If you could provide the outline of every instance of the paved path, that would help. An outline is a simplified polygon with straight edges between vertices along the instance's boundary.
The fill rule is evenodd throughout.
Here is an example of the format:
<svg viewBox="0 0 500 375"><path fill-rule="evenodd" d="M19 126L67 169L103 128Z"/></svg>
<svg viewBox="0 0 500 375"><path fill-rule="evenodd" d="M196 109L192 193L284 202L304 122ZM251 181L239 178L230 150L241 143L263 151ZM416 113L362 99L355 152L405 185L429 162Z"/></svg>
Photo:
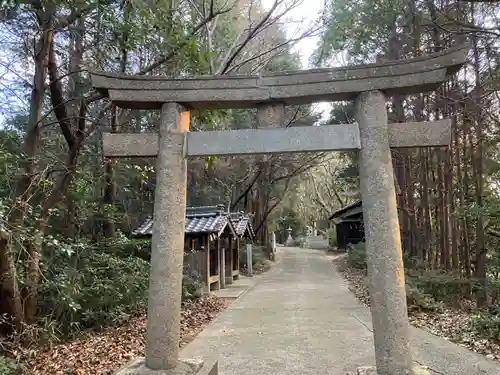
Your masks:
<svg viewBox="0 0 500 375"><path fill-rule="evenodd" d="M182 357L218 356L220 375L345 375L347 371L354 373L357 366L374 364L374 359L370 312L353 295L323 251L293 248L279 248L277 264L271 271L255 278L255 285L239 298L182 351ZM500 365L454 344L418 329L412 329L414 356L417 361L430 367L432 374L447 375L500 375Z"/></svg>

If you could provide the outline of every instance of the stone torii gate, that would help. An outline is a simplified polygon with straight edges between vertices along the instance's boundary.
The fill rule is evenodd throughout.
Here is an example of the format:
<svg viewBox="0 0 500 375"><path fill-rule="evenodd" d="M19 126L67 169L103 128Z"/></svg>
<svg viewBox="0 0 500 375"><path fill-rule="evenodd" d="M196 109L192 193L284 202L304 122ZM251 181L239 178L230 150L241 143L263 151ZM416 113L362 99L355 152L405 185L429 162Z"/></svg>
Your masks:
<svg viewBox="0 0 500 375"><path fill-rule="evenodd" d="M390 147L424 147L449 145L451 138L451 122L447 120L427 122L388 123L385 97L433 91L465 63L468 51L467 46L457 46L444 52L414 59L340 68L308 70L256 76L227 76L171 79L161 77L127 76L96 72L90 73L93 86L122 108L161 110L159 133L117 134L103 134L104 155L108 157L157 157L157 182L155 194L146 348L146 359L135 360L118 373L140 375L190 374L217 375L217 360L196 361L179 358L180 314L186 200L187 158L192 157L359 150L360 179L362 196L376 362L376 369L358 369L358 373L370 373L382 375L413 374L409 334L403 262ZM324 101L345 101L355 100L356 106L356 124L275 128L284 122L285 106ZM256 107L258 124L269 129L195 132L189 132L189 110L197 108L245 108Z"/></svg>

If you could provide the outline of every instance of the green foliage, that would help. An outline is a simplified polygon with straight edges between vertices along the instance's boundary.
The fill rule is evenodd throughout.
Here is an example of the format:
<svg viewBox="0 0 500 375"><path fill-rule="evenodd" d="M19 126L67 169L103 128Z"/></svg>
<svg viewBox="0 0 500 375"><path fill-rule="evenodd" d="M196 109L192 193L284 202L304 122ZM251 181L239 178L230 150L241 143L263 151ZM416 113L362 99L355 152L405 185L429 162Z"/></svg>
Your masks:
<svg viewBox="0 0 500 375"><path fill-rule="evenodd" d="M435 293L437 294L443 292L443 283L437 284L434 279L428 276L426 277L412 273L408 274L408 269L406 272L406 286L407 302L409 310L430 311L438 310L442 306L436 302ZM349 266L366 271L367 269L366 256L366 250L365 243L360 242L349 249L347 258Z"/></svg>
<svg viewBox="0 0 500 375"><path fill-rule="evenodd" d="M201 275L195 270L191 269L189 265L184 267L184 272L182 286L182 300L190 300L195 299L201 297L203 290L202 291L203 283L201 279Z"/></svg>
<svg viewBox="0 0 500 375"><path fill-rule="evenodd" d="M472 317L472 327L476 332L480 333L482 337L495 340L495 341L500 342L500 314L495 314L481 313Z"/></svg>
<svg viewBox="0 0 500 375"><path fill-rule="evenodd" d="M262 258L262 254L259 252L260 253L255 252L252 252L252 266L255 266L261 262L263 257Z"/></svg>
<svg viewBox="0 0 500 375"><path fill-rule="evenodd" d="M361 242L348 249L347 255L348 257L348 264L352 267L359 269L364 269L365 271L367 267L366 258L366 248L364 242Z"/></svg>
<svg viewBox="0 0 500 375"><path fill-rule="evenodd" d="M102 247L108 252L120 257L129 257L131 256L138 257L144 260L149 260L151 252L151 238L136 238L128 239L122 235L119 240L116 239ZM118 238L120 234L116 236Z"/></svg>
<svg viewBox="0 0 500 375"><path fill-rule="evenodd" d="M0 355L0 375L14 375L20 370L20 366L18 362L16 360Z"/></svg>
<svg viewBox="0 0 500 375"><path fill-rule="evenodd" d="M11 197L15 190L12 182L19 173L20 149L20 143L21 141L19 137L15 132L9 131L0 131L0 201L9 197Z"/></svg>
<svg viewBox="0 0 500 375"><path fill-rule="evenodd" d="M292 236L296 236L299 234L304 232L306 228L306 224L302 218L298 214L291 206L282 206L280 210L273 213L273 224L277 230L282 233L286 234L285 239L288 235L287 229L290 228L292 229Z"/></svg>
<svg viewBox="0 0 500 375"><path fill-rule="evenodd" d="M440 304L436 302L435 296L427 292L425 288L421 285L423 284L420 277L417 275L413 275L406 269L405 274L407 302L409 310L429 311L433 311L437 310L441 308Z"/></svg>
<svg viewBox="0 0 500 375"><path fill-rule="evenodd" d="M416 311L414 310L423 311L436 311L441 308L441 304L437 303L433 296L424 292L420 289L407 280L406 285L406 289L407 305L409 310Z"/></svg>
<svg viewBox="0 0 500 375"><path fill-rule="evenodd" d="M42 264L43 277L40 289L41 298L40 309L41 315L56 323L56 330L64 334L72 334L82 329L99 328L120 323L144 308L148 284L149 263L135 256L127 256L119 257L85 243L70 244L58 242L60 245L57 249L54 242L49 256L44 257Z"/></svg>
<svg viewBox="0 0 500 375"><path fill-rule="evenodd" d="M345 52L349 63L361 63L372 58L377 53L382 52L387 43L392 25L397 18L404 6L404 0L364 1L331 0L325 6L325 22L328 26L323 36L322 44L312 57L314 64L320 64L328 60L338 52Z"/></svg>
<svg viewBox="0 0 500 375"><path fill-rule="evenodd" d="M292 243L292 246L303 248L305 247L305 238L301 236L301 237L296 238Z"/></svg>
<svg viewBox="0 0 500 375"><path fill-rule="evenodd" d="M464 295L464 291L471 286L471 281L463 278L458 274L436 270L430 270L422 272L419 272L408 269L406 271L406 279L413 285L427 294L433 296L436 300L452 302L458 298L456 297Z"/></svg>
<svg viewBox="0 0 500 375"><path fill-rule="evenodd" d="M327 230L327 234L329 246L331 248L333 248L337 246L337 241L336 232L335 228L330 228Z"/></svg>
<svg viewBox="0 0 500 375"><path fill-rule="evenodd" d="M85 329L97 329L115 325L144 310L146 301L150 266L148 261L151 245L151 239L126 239L123 235L119 235L108 243L106 248L82 242L67 243L48 236L47 246L50 250L43 260L42 267L43 277L40 290L41 297L40 311L42 325L46 331L50 329L55 334L74 335ZM185 266L182 290L182 299L194 299L200 297L202 283L199 273Z"/></svg>

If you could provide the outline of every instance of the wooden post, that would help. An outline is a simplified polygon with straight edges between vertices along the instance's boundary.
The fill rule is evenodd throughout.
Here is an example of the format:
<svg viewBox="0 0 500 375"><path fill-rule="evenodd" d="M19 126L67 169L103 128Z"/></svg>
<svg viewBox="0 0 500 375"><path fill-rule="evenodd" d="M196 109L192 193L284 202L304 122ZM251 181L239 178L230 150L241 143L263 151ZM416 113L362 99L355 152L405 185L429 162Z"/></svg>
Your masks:
<svg viewBox="0 0 500 375"><path fill-rule="evenodd" d="M206 254L205 253L206 259L206 264L207 268L206 271L206 275L204 275L206 288L204 292L209 293L210 291L210 266L211 268L210 259L210 240L208 235L206 235L206 237L202 239L205 245L206 246L204 246Z"/></svg>
<svg viewBox="0 0 500 375"><path fill-rule="evenodd" d="M214 258L217 263L215 268L216 274L219 278L217 282L213 284L215 284L213 290L219 290L221 286L220 281L220 241L218 237L217 237L215 241L215 254Z"/></svg>
<svg viewBox="0 0 500 375"><path fill-rule="evenodd" d="M233 275L234 255L234 250L233 237L231 236L227 238L228 252L227 254L229 259L227 260L226 271L226 284L233 284Z"/></svg>
<svg viewBox="0 0 500 375"><path fill-rule="evenodd" d="M219 247L219 257L220 255L219 262L219 278L220 288L224 290L226 283L225 276L226 278L226 269L225 265L226 259L225 260L226 252L226 247L224 242L223 247Z"/></svg>
<svg viewBox="0 0 500 375"><path fill-rule="evenodd" d="M236 241L235 247L236 246L235 252L236 251L235 256L236 254L236 269L238 270L238 274L234 277L234 280L239 280L240 276L239 277L240 261L240 254L239 243L239 239L237 236Z"/></svg>
<svg viewBox="0 0 500 375"><path fill-rule="evenodd" d="M179 130L180 130L184 132L189 132L190 130L190 113L189 111L185 111L180 113L180 123Z"/></svg>

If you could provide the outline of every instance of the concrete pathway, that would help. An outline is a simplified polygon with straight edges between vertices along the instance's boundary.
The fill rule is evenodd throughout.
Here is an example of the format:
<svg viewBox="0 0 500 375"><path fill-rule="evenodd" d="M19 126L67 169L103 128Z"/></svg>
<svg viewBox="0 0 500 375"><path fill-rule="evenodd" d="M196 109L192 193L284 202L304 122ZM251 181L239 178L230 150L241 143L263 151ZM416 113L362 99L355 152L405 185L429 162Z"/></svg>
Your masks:
<svg viewBox="0 0 500 375"><path fill-rule="evenodd" d="M293 248L279 248L277 256L278 262L272 270L253 279L255 284L239 298L182 351L182 357L217 357L219 361L219 375L345 375L347 371L355 374L357 366L374 365L374 359L370 312L353 295L324 252L316 250ZM432 374L447 375L500 375L500 365L468 350L418 329L412 329L414 357L417 362L429 366Z"/></svg>

